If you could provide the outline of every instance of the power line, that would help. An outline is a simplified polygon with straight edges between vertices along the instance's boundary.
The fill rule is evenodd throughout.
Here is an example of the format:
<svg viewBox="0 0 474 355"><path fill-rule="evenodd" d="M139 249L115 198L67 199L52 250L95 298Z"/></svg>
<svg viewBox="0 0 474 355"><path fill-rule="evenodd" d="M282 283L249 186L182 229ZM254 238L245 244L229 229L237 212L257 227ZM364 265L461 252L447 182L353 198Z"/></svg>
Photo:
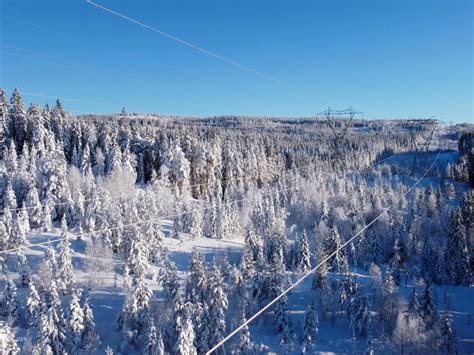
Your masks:
<svg viewBox="0 0 474 355"><path fill-rule="evenodd" d="M224 57L201 47L170 34L162 31L156 28L143 23L137 20L117 12L106 7L102 5L96 3L90 0L86 0L86 3L90 4L107 12L152 31L186 46L190 47L215 58L239 68L274 82L287 87L287 84L278 79L272 77L261 72L244 65L237 62Z"/></svg>
<svg viewBox="0 0 474 355"><path fill-rule="evenodd" d="M82 100L73 98L65 97L54 96L37 93L24 91L19 92L23 95L33 96L38 97L46 98L59 99L64 101L68 101L72 102L81 103L100 106L110 106L107 104ZM14 92L14 90L12 89L2 89L5 91L10 92Z"/></svg>
<svg viewBox="0 0 474 355"><path fill-rule="evenodd" d="M47 242L43 242L19 246L18 247L2 250L0 252L2 254L36 246L44 245L50 243L58 242L63 240L70 239L74 237L95 235L110 231L139 225L149 223L154 223L172 218L181 216L192 213L192 211L185 211L185 212L156 218L152 218L145 220L112 227L106 229L72 235L71 237L66 237L53 240L48 240ZM256 196L254 196L244 198L227 202L214 204L207 206L203 208L204 211L215 207L225 206L234 204L249 200ZM263 193L259 196L266 196L274 194L293 190L299 187L299 186L305 182L303 180L300 184L296 184L291 187L277 190L273 190ZM386 160L390 158L391 156L382 160L381 162Z"/></svg>
<svg viewBox="0 0 474 355"><path fill-rule="evenodd" d="M1 215L3 215L5 210L8 210L12 212L17 212L23 209L29 210L39 208L47 205L50 207L61 206L66 205L70 203L70 201L66 201L64 202L60 202L48 204L49 203L42 203L35 206L28 206L13 208L4 209ZM316 162L299 167L284 170L283 173L287 173L302 170L308 168L317 164ZM396 153L370 164L370 167L373 167L397 155L402 154L403 153ZM186 185L186 188L190 188L208 186L212 184L209 182L207 183L200 183L196 184ZM219 181L223 182L236 182L244 180L246 176L242 176L242 177L230 179L223 179ZM110 197L105 197L103 198L97 198L85 199L81 202L92 202L105 200ZM129 193L124 196L132 196L137 195L134 193ZM174 191L178 189L178 187L171 187L170 190Z"/></svg>
<svg viewBox="0 0 474 355"><path fill-rule="evenodd" d="M69 68L84 70L84 71L100 75L119 80L131 79L135 79L142 80L142 78L126 75L115 75L105 71L100 67L76 61L66 58L48 54L44 53L34 50L22 48L6 44L0 44L0 46L12 50L17 51L23 53L8 52L0 49L0 52L7 54L12 55L18 56L24 58L28 58L45 63L51 64L62 67ZM55 62L48 60L37 58L42 57L62 62L62 63ZM75 66L69 66L64 63L72 64ZM141 81L141 84L146 84L145 82Z"/></svg>
<svg viewBox="0 0 474 355"><path fill-rule="evenodd" d="M427 175L431 170L438 159L442 149L438 149L438 153L430 166L420 178L405 192L390 205L386 208L376 217L372 221L366 225L354 235L312 269L305 274L291 285L284 291L276 297L233 331L217 344L206 353L206 355L210 355L255 319L292 290L300 284L308 277L333 257L340 251L350 244L351 242L359 236L379 219L386 214L420 183Z"/></svg>

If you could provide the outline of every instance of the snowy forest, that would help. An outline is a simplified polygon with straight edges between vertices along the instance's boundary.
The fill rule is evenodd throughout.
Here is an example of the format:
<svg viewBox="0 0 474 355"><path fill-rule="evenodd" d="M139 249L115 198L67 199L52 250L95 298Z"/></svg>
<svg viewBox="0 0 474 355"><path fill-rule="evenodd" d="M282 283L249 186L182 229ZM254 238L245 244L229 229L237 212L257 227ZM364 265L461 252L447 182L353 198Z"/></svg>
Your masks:
<svg viewBox="0 0 474 355"><path fill-rule="evenodd" d="M0 354L177 354L184 355L205 354L304 275L309 276L211 353L216 354L473 354L474 346L473 242L474 130L470 124L449 125L435 121L355 119L349 123L345 119L236 117L178 117L133 113L72 115L59 100L51 105L26 104L19 91L0 91L0 265L2 272L0 283Z"/></svg>

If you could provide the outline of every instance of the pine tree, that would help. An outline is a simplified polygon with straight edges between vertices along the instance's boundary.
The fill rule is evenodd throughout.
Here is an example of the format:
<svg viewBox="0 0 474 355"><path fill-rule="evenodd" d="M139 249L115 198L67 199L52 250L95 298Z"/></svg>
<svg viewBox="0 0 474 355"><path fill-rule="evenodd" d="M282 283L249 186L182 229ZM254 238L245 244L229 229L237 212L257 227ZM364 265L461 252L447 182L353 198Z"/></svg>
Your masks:
<svg viewBox="0 0 474 355"><path fill-rule="evenodd" d="M209 314L209 344L217 344L223 339L225 330L225 311L227 310L228 304L227 296L224 290L224 283L219 266L214 261L214 263L209 275L208 285L206 301L208 306ZM217 354L222 354L223 352L222 348L216 350Z"/></svg>
<svg viewBox="0 0 474 355"><path fill-rule="evenodd" d="M210 331L209 327L210 323L210 314L209 309L206 303L203 303L201 307L199 307L198 319L196 331L195 345L197 349L199 354L205 354L209 350L211 345L209 342L209 337Z"/></svg>
<svg viewBox="0 0 474 355"><path fill-rule="evenodd" d="M52 230L52 217L51 212L50 203L48 200L47 202L43 204L43 207L41 217L41 224L42 230L43 232L47 232Z"/></svg>
<svg viewBox="0 0 474 355"><path fill-rule="evenodd" d="M62 224L62 229L60 247L59 256L57 265L58 275L58 282L60 289L64 294L71 290L75 285L75 280L72 262L71 255L70 244L68 239L66 219L63 215Z"/></svg>
<svg viewBox="0 0 474 355"><path fill-rule="evenodd" d="M198 302L202 303L204 302L206 282L206 268L205 268L203 255L199 253L196 249L193 249L190 264L188 284L186 290L187 296L190 302L194 303Z"/></svg>
<svg viewBox="0 0 474 355"><path fill-rule="evenodd" d="M15 284L12 280L8 280L5 287L3 305L3 315L4 315L11 319L16 323L18 321L19 309L18 304L17 289Z"/></svg>
<svg viewBox="0 0 474 355"><path fill-rule="evenodd" d="M303 337L303 344L314 344L316 336L318 333L319 321L316 310L316 306L313 300L310 306L306 309L304 319L304 325L303 330L304 332Z"/></svg>
<svg viewBox="0 0 474 355"><path fill-rule="evenodd" d="M356 287L356 290L350 301L350 309L349 313L350 321L350 327L353 335L359 337L365 338L368 332L369 316L366 297L363 294L359 287Z"/></svg>
<svg viewBox="0 0 474 355"><path fill-rule="evenodd" d="M40 308L41 300L35 287L32 281L29 286L29 292L28 296L26 300L26 308L27 322L29 326L36 326L40 310Z"/></svg>
<svg viewBox="0 0 474 355"><path fill-rule="evenodd" d="M196 355L197 353L196 347L194 346L194 342L195 334L192 321L189 314L189 306L186 306L182 315L183 317L180 326L178 330L177 339L176 343L174 347L174 353L178 355Z"/></svg>
<svg viewBox="0 0 474 355"><path fill-rule="evenodd" d="M29 218L27 210L25 206L25 203L23 203L20 211L17 218L19 219L19 223L21 224L25 234L29 232L30 232L31 228L30 227Z"/></svg>
<svg viewBox="0 0 474 355"><path fill-rule="evenodd" d="M163 287L164 292L166 300L169 301L173 300L176 295L177 295L179 287L179 281L177 273L177 269L175 263L168 258L168 256L165 256L165 259L159 275L159 280Z"/></svg>
<svg viewBox="0 0 474 355"><path fill-rule="evenodd" d="M38 332L36 345L40 352L40 353L53 354L62 354L66 352L65 343L66 345L65 324L60 306L60 302L55 281L51 280L45 292L43 306L41 310L38 322Z"/></svg>
<svg viewBox="0 0 474 355"><path fill-rule="evenodd" d="M42 207L40 202L37 188L32 185L26 197L25 204L30 207L28 210L29 220L31 227L36 228L40 227L41 223Z"/></svg>
<svg viewBox="0 0 474 355"><path fill-rule="evenodd" d="M347 256L343 250L339 250L342 244L340 236L337 228L334 224L324 239L323 246L324 256L328 257L333 254L335 254L327 261L333 271L341 273L347 273L348 269L348 265Z"/></svg>
<svg viewBox="0 0 474 355"><path fill-rule="evenodd" d="M394 250L394 254L390 263L391 271L394 281L397 286L400 286L401 282L402 272L402 263L400 253L400 241L397 239L395 242Z"/></svg>
<svg viewBox="0 0 474 355"><path fill-rule="evenodd" d="M20 277L21 283L21 287L25 288L30 286L31 280L31 271L26 256L23 254L21 248L18 252L18 260Z"/></svg>
<svg viewBox="0 0 474 355"><path fill-rule="evenodd" d="M0 343L0 352L1 354L10 355L16 355L20 353L20 349L17 344L15 337L8 324L3 323L2 326L2 340Z"/></svg>
<svg viewBox="0 0 474 355"><path fill-rule="evenodd" d="M241 273L245 284L247 288L251 288L256 272L255 268L254 253L250 245L246 242L244 246L242 260L240 266Z"/></svg>
<svg viewBox="0 0 474 355"><path fill-rule="evenodd" d="M434 301L432 297L431 292L430 285L426 282L423 292L420 297L420 315L424 321L427 327L431 327L434 323L436 317L436 313Z"/></svg>
<svg viewBox="0 0 474 355"><path fill-rule="evenodd" d="M246 229L245 232L245 244L249 249L252 253L253 260L256 261L259 249L258 238L258 236L252 224L249 224Z"/></svg>
<svg viewBox="0 0 474 355"><path fill-rule="evenodd" d="M202 237L202 230L201 226L202 222L202 217L199 211L196 206L196 205L193 204L191 215L191 219L190 232L192 238L198 238Z"/></svg>
<svg viewBox="0 0 474 355"><path fill-rule="evenodd" d="M415 285L413 285L412 288L412 292L410 293L410 297L408 303L408 309L407 309L410 315L417 316L420 314L420 305L417 294Z"/></svg>
<svg viewBox="0 0 474 355"><path fill-rule="evenodd" d="M306 272L311 269L310 255L308 237L305 229L303 231L300 238L298 242L298 267L297 267L300 272Z"/></svg>
<svg viewBox="0 0 474 355"><path fill-rule="evenodd" d="M23 246L25 245L27 241L26 236L26 231L22 222L22 220L20 217L20 213L17 213L17 215L13 222L11 233L9 240L11 246L16 247Z"/></svg>
<svg viewBox="0 0 474 355"><path fill-rule="evenodd" d="M256 344L251 340L249 329L246 324L241 330L236 344L231 354L253 355L257 354ZM243 324L246 322L245 313L244 311L240 323Z"/></svg>
<svg viewBox="0 0 474 355"><path fill-rule="evenodd" d="M439 321L439 325L441 337L438 341L439 342L438 351L443 354L458 354L457 342L457 338L456 334L451 317L447 314L445 314L440 317Z"/></svg>
<svg viewBox="0 0 474 355"><path fill-rule="evenodd" d="M280 340L280 344L287 344L290 342L291 336L289 313L286 296L281 297L276 303L275 312L275 322L276 330L279 336Z"/></svg>
<svg viewBox="0 0 474 355"><path fill-rule="evenodd" d="M22 152L24 143L27 137L28 123L28 119L26 109L24 105L20 94L16 88L12 93L10 111L8 116L7 127L7 136L10 137L15 144L18 152Z"/></svg>
<svg viewBox="0 0 474 355"><path fill-rule="evenodd" d="M312 289L316 290L320 290L327 284L327 280L328 266L329 268L328 262L321 263L325 258L322 248L317 252L316 264L320 266L314 271L314 275L312 283Z"/></svg>
<svg viewBox="0 0 474 355"><path fill-rule="evenodd" d="M448 236L447 234L448 241L446 251L446 259L447 269L450 274L451 279L454 285L470 285L470 280L469 253L466 230L463 224L462 214L460 209L456 209L451 212L449 220Z"/></svg>
<svg viewBox="0 0 474 355"><path fill-rule="evenodd" d="M165 353L164 349L164 345L161 333L158 329L158 332L154 324L149 325L147 340L143 351L143 355L164 355Z"/></svg>
<svg viewBox="0 0 474 355"><path fill-rule="evenodd" d="M0 220L0 250L3 250L7 248L10 235L10 233L8 232L3 220Z"/></svg>
<svg viewBox="0 0 474 355"><path fill-rule="evenodd" d="M78 353L82 348L82 334L84 330L84 313L82 307L80 306L79 299L77 292L72 292L71 299L69 305L69 309L68 326L69 330L68 335L69 351L73 354Z"/></svg>
<svg viewBox="0 0 474 355"><path fill-rule="evenodd" d="M84 320L83 324L82 341L81 340L83 349L87 352L92 352L97 348L100 343L100 339L95 329L95 324L92 309L89 304L88 298L86 299L83 307Z"/></svg>

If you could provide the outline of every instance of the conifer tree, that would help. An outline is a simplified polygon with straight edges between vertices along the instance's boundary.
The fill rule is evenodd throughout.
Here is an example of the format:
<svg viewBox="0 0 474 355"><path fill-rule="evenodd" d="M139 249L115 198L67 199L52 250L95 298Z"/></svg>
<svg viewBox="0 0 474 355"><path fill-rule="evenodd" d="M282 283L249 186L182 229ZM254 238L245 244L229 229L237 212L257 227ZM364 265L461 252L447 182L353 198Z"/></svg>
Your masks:
<svg viewBox="0 0 474 355"><path fill-rule="evenodd" d="M316 310L316 306L313 300L310 306L306 309L304 317L303 336L303 344L314 344L316 336L318 333L319 321ZM304 347L307 348L307 346Z"/></svg>
<svg viewBox="0 0 474 355"><path fill-rule="evenodd" d="M40 353L55 354L61 354L66 352L66 344L65 323L60 305L60 302L55 281L51 280L45 292L43 306L41 310L38 322L38 333L36 345L40 352Z"/></svg>
<svg viewBox="0 0 474 355"><path fill-rule="evenodd" d="M10 235L10 233L8 232L3 220L0 220L0 250L3 250L7 248Z"/></svg>
<svg viewBox="0 0 474 355"><path fill-rule="evenodd" d="M4 323L2 327L2 341L0 344L0 351L2 354L9 355L16 355L20 353L20 349L17 344L14 334L11 329L9 325Z"/></svg>
<svg viewBox="0 0 474 355"><path fill-rule="evenodd" d="M166 300L170 301L174 299L178 292L179 286L176 264L167 257L169 256L165 256L165 259L159 275L159 280L163 287L164 292Z"/></svg>
<svg viewBox="0 0 474 355"><path fill-rule="evenodd" d="M424 321L427 327L431 327L436 319L436 313L435 306L433 298L431 294L431 290L430 285L426 282L423 292L420 297L420 315Z"/></svg>
<svg viewBox="0 0 474 355"><path fill-rule="evenodd" d="M18 321L19 311L18 298L17 293L17 289L15 284L12 280L8 280L5 287L3 303L3 315L4 315L11 319L16 323Z"/></svg>
<svg viewBox="0 0 474 355"><path fill-rule="evenodd" d="M412 288L412 290L409 297L408 305L408 309L407 309L410 315L417 316L420 314L420 306L417 293L416 291L416 287L413 283Z"/></svg>
<svg viewBox="0 0 474 355"><path fill-rule="evenodd" d="M303 231L300 238L298 242L298 265L297 267L300 272L306 272L311 269L310 255L308 237L305 229Z"/></svg>
<svg viewBox="0 0 474 355"><path fill-rule="evenodd" d="M443 354L454 354L452 355L458 354L457 341L456 332L454 328L452 320L449 314L443 314L439 320L439 330L442 337L437 341L439 342L438 351Z"/></svg>
<svg viewBox="0 0 474 355"><path fill-rule="evenodd" d="M209 350L211 345L209 342L209 337L210 331L209 327L210 323L210 314L209 309L206 303L203 303L201 307L199 307L198 321L197 323L196 332L195 345L197 349L199 354L205 354Z"/></svg>
<svg viewBox="0 0 474 355"><path fill-rule="evenodd" d="M20 283L21 287L25 288L29 286L31 282L31 271L26 257L23 253L21 249L19 250L18 251L18 259L20 278L21 282Z"/></svg>
<svg viewBox="0 0 474 355"><path fill-rule="evenodd" d="M209 314L209 344L216 344L223 339L225 330L225 311L227 310L228 304L227 296L224 289L224 283L219 266L214 262L211 270L209 276L206 301L208 306ZM219 355L223 352L222 347L221 349L216 350Z"/></svg>
<svg viewBox="0 0 474 355"><path fill-rule="evenodd" d="M323 244L324 257L328 257L334 253L336 254L327 261L333 271L341 273L347 273L348 269L348 265L347 256L343 250L339 250L342 244L340 236L337 228L334 224L326 235Z"/></svg>
<svg viewBox="0 0 474 355"><path fill-rule="evenodd" d="M368 332L369 316L366 297L362 293L359 287L356 287L355 294L351 297L349 315L350 319L350 327L353 335L358 337L365 338Z"/></svg>
<svg viewBox="0 0 474 355"><path fill-rule="evenodd" d="M291 336L289 313L286 296L281 297L276 303L275 310L275 324L277 333L280 339L280 344L287 344L290 342Z"/></svg>
<svg viewBox="0 0 474 355"><path fill-rule="evenodd" d="M143 355L164 355L165 353L164 345L161 333L159 330L157 330L154 324L149 325L148 333L146 343L143 351Z"/></svg>
<svg viewBox="0 0 474 355"><path fill-rule="evenodd" d="M241 273L245 284L247 288L251 288L256 273L255 264L254 253L251 246L246 242L244 246L242 260L240 266Z"/></svg>
<svg viewBox="0 0 474 355"><path fill-rule="evenodd" d="M202 222L202 217L199 211L196 206L197 205L193 205L191 215L190 233L193 239L194 238L198 238L202 237L202 230L201 226Z"/></svg>
<svg viewBox="0 0 474 355"><path fill-rule="evenodd" d="M31 282L29 286L29 291L28 296L26 299L26 310L27 322L28 326L36 326L40 310L41 300L33 282Z"/></svg>
<svg viewBox="0 0 474 355"><path fill-rule="evenodd" d="M10 111L8 116L7 127L7 136L12 139L16 146L17 151L20 152L23 150L23 146L25 141L27 137L28 123L28 118L27 113L20 94L16 88L12 93Z"/></svg>
<svg viewBox="0 0 474 355"><path fill-rule="evenodd" d="M59 256L57 265L58 275L58 281L60 289L63 293L66 293L72 289L75 285L75 280L72 262L71 255L70 244L68 239L66 219L63 215L62 224L62 229L60 247Z"/></svg>
<svg viewBox="0 0 474 355"><path fill-rule="evenodd" d="M198 302L203 303L205 298L206 278L206 268L205 268L203 255L199 253L196 249L193 249L191 258L190 269L190 275L188 281L188 285L186 291L188 298L190 302L194 303Z"/></svg>
<svg viewBox="0 0 474 355"><path fill-rule="evenodd" d="M72 292L71 299L69 305L68 328L69 329L68 334L69 351L73 354L78 353L82 348L82 334L84 330L84 313L82 307L80 306L79 299L77 292Z"/></svg>
<svg viewBox="0 0 474 355"><path fill-rule="evenodd" d="M182 318L180 326L178 330L176 343L174 347L174 353L178 355L197 355L197 351L194 343L195 334L192 321L189 314L189 307L185 306L184 312L182 314Z"/></svg>
<svg viewBox="0 0 474 355"><path fill-rule="evenodd" d="M466 231L463 222L462 214L460 209L456 209L451 212L449 219L448 236L448 241L446 251L446 265L452 281L456 285L469 285L470 281L469 252Z"/></svg>
<svg viewBox="0 0 474 355"><path fill-rule="evenodd" d="M257 353L257 349L256 344L252 341L248 326L246 324L240 332L238 339L232 352L232 354L253 355ZM246 322L245 313L244 311L240 323L243 324Z"/></svg>
<svg viewBox="0 0 474 355"><path fill-rule="evenodd" d="M100 338L96 331L93 313L91 306L90 307L88 298L86 298L83 307L83 312L84 316L82 338L82 345L83 349L87 352L91 352L95 350L100 343Z"/></svg>
<svg viewBox="0 0 474 355"><path fill-rule="evenodd" d="M52 230L52 218L50 205L48 200L47 202L43 204L42 212L41 217L41 224L42 230L43 232L47 232Z"/></svg>
<svg viewBox="0 0 474 355"><path fill-rule="evenodd" d="M41 227L42 211L42 207L40 202L37 188L33 185L28 192L26 197L25 204L30 207L28 210L29 220L31 227L36 228Z"/></svg>
<svg viewBox="0 0 474 355"><path fill-rule="evenodd" d="M20 213L18 213L15 219L14 219L9 240L11 246L13 247L17 247L25 245L27 241L26 236L26 230L25 230L23 222L20 216Z"/></svg>

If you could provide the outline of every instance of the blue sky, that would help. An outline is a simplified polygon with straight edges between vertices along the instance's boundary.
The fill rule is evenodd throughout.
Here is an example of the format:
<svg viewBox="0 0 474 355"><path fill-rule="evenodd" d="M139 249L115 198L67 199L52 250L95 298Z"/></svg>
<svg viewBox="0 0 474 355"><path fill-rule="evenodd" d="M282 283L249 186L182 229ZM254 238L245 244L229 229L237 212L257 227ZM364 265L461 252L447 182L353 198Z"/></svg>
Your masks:
<svg viewBox="0 0 474 355"><path fill-rule="evenodd" d="M450 0L442 1L415 0L289 1L227 0L211 1L189 0L145 1L95 0L100 4L285 82L287 86L270 81L223 62L105 12L81 0L0 0L0 87L47 95L66 97L104 104L100 105L64 101L64 106L72 110L100 112L118 112L123 104L129 111L202 116L226 114L280 116L311 116L327 108L345 108L351 105L364 112L366 118L400 118L433 116L449 121L465 122L473 120L473 6L471 1ZM43 103L49 99L25 95L25 101Z"/></svg>

